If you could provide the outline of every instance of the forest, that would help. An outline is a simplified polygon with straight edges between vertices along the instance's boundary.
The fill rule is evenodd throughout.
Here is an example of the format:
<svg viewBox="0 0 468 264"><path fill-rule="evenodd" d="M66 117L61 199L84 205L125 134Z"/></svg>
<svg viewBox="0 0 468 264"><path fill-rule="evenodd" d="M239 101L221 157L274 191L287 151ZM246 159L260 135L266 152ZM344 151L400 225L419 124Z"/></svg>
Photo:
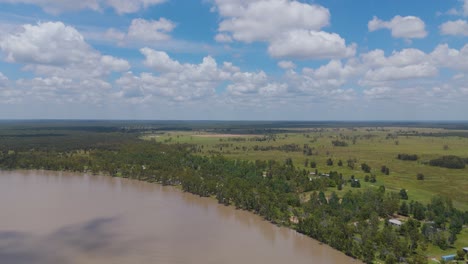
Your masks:
<svg viewBox="0 0 468 264"><path fill-rule="evenodd" d="M351 166L358 168L367 176L362 183L378 183L374 170L380 170L383 175L391 174L387 166L375 169L364 162L360 164L351 159L345 162L338 160L335 165L330 157L326 160L329 171L313 169L312 162L300 163L290 158L278 161L274 159L244 159L227 157L219 153L198 155L200 146L196 144L173 142L161 142L141 139L147 132L142 124L99 126L67 126L62 124L51 126L10 127L0 130L0 168L5 170L24 169L37 169L104 174L114 177L122 177L168 185L180 186L181 190L205 197L212 197L222 204L255 213L272 223L289 227L367 263L378 261L386 263L428 263L428 248L436 247L442 250L453 247L468 223L468 212L455 207L450 198L435 194L428 202L414 201L404 188L397 191L387 189L383 184L374 188L362 187L359 179L353 175L348 175L333 170L334 166L342 167ZM293 151L310 158L299 144L281 144L269 150L288 152ZM401 226L394 226L388 221L400 215L404 220ZM398 154L398 159L414 161L415 154ZM340 140L331 144L343 149L348 143ZM313 155L315 149L312 142L303 149L310 149ZM218 139L217 148L231 147L231 143L221 146ZM460 260L466 256L459 252L457 256ZM154 134L155 128L148 125L148 129ZM271 141L281 138L269 135ZM268 151L258 146L256 150ZM454 160L441 157L442 161ZM258 144L258 140L251 143Z"/></svg>

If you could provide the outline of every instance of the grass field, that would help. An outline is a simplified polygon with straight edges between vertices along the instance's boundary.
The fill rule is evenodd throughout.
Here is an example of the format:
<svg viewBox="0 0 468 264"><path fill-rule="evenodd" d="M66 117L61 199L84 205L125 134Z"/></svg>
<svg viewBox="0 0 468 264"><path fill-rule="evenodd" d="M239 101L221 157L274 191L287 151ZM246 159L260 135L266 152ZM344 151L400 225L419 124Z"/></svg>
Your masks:
<svg viewBox="0 0 468 264"><path fill-rule="evenodd" d="M442 129L402 128L361 128L355 129L346 128L342 129L319 129L293 130L289 133L275 134L275 140L259 141L252 141L264 137L264 135L238 135L212 134L205 132L181 132L173 131L155 135L148 135L144 138L162 142L173 143L188 143L200 146L200 155L207 155L219 153L231 158L249 160L273 160L282 161L291 157L296 167L314 171L310 166L304 167L306 159L316 162L318 171L324 173L331 171L338 171L348 178L352 175L361 180L363 187L384 185L389 190L394 190L398 191L403 188L407 190L410 199L428 203L432 196L438 194L451 198L457 208L468 211L468 168L462 169L449 169L431 166L425 163L431 159L445 155L456 155L462 157L468 157L468 138L453 136L415 136L397 135L409 131L416 131L420 133L432 133L436 135L447 131ZM366 163L372 168L371 173L377 176L377 183L364 183L364 176L370 174L362 171L360 167L361 163ZM275 149L263 151L254 149L285 146L289 144L298 144L298 149L294 151L284 151ZM403 161L396 158L399 153L416 154L420 157L418 161ZM346 147L333 146L332 140L339 140L348 143ZM313 155L308 156L303 153L303 148L306 143L311 148ZM379 170L384 165L390 169L390 175L386 175ZM347 163L349 159L356 161L354 170L348 167ZM424 174L425 180L419 180L415 178L418 173ZM326 162L330 157L334 162L333 166L327 166ZM339 160L343 161L343 166L337 166Z"/></svg>

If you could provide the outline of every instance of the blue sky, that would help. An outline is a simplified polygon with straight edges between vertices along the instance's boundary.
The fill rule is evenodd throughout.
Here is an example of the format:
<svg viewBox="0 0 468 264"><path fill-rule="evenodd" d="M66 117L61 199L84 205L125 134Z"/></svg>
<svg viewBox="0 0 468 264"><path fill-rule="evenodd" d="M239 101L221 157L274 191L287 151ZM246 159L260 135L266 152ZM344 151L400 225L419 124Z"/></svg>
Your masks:
<svg viewBox="0 0 468 264"><path fill-rule="evenodd" d="M339 0L305 1L279 0L131 0L0 0L0 119L48 118L71 119L112 119L323 120L467 120L468 105L468 0L426 1L380 0L343 1Z"/></svg>

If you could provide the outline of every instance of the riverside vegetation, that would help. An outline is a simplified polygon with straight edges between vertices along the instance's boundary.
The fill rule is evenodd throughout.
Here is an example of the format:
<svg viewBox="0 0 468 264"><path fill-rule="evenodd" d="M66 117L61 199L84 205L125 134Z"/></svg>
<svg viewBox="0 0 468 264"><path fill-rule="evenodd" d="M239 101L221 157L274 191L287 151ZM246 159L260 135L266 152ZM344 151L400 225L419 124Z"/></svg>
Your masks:
<svg viewBox="0 0 468 264"><path fill-rule="evenodd" d="M427 263L430 258L453 252L468 244L467 178L465 165L468 157L468 132L451 128L417 128L410 124L406 127L392 128L367 124L263 123L228 123L86 122L18 123L1 123L0 142L0 167L4 169L38 169L89 172L177 186L188 192L217 199L220 203L256 213L273 223L290 227L367 263L379 262L390 263ZM397 217L403 221L402 227L393 227L387 220ZM466 257L458 251L460 259Z"/></svg>

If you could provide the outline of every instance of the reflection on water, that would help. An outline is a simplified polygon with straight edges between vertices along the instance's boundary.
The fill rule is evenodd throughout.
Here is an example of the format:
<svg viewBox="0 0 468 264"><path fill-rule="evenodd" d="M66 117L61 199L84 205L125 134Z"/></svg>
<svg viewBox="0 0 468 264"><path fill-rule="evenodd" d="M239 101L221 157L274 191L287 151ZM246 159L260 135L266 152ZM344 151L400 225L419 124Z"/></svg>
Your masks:
<svg viewBox="0 0 468 264"><path fill-rule="evenodd" d="M355 261L341 253L288 229L275 226L248 212L217 204L213 199L197 197L193 195L181 192L175 188L111 177L37 171L0 172L0 263L12 264L35 263L43 264L56 263L72 264L103 263L267 263L350 263Z"/></svg>
<svg viewBox="0 0 468 264"><path fill-rule="evenodd" d="M15 232L11 231L7 232L0 232L0 257L1 263L29 264L34 263L38 264L73 263L69 255L85 255L98 254L102 256L113 256L125 253L125 249L131 246L122 244L109 230L109 226L117 224L115 218L103 218L93 220L81 225L64 227L51 234L43 236L39 236L28 233Z"/></svg>

